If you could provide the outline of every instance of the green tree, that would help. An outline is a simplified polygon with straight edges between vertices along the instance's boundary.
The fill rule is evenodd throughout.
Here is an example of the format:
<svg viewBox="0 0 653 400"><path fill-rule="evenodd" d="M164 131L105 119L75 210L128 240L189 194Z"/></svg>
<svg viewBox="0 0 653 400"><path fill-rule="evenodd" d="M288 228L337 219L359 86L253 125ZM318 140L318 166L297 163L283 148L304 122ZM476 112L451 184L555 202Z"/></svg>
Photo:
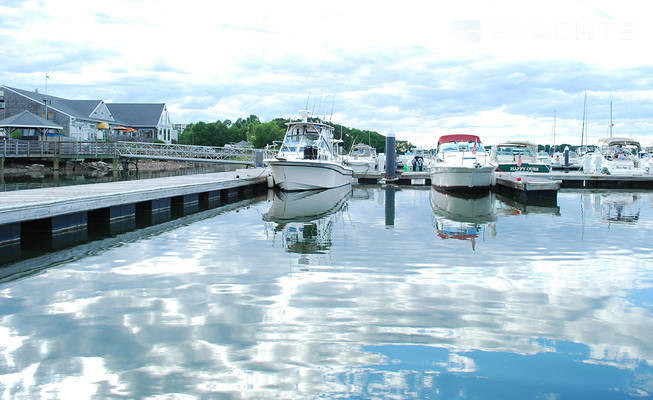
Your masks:
<svg viewBox="0 0 653 400"><path fill-rule="evenodd" d="M271 144L275 141L279 141L283 140L285 130L279 126L278 122L272 121L270 122L257 124L253 127L251 135L251 143L257 148L264 148L267 144Z"/></svg>

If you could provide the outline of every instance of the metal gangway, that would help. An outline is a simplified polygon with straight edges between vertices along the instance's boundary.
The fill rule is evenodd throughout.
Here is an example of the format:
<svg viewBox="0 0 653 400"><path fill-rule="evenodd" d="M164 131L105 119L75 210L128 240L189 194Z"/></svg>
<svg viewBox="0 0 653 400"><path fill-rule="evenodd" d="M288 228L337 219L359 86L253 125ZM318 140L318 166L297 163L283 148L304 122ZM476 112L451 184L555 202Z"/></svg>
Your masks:
<svg viewBox="0 0 653 400"><path fill-rule="evenodd" d="M117 155L122 158L134 160L139 159L168 160L196 162L249 165L256 165L261 166L265 151L258 149L230 146L220 147L189 145L169 144L130 142L116 142L116 149Z"/></svg>
<svg viewBox="0 0 653 400"><path fill-rule="evenodd" d="M114 142L48 141L22 140L5 140L0 142L0 158L57 158L80 159L88 158L115 159L134 161L146 159L217 163L261 166L264 158L273 157L275 153L271 150L266 150L232 146L219 147L191 145L149 143L141 142Z"/></svg>

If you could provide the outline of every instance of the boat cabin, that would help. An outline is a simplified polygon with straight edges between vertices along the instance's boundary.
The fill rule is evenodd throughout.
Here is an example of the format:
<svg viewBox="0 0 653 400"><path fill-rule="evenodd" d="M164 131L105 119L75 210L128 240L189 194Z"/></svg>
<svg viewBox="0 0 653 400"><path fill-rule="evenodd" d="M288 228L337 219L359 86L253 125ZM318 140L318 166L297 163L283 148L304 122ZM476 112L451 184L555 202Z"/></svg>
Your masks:
<svg viewBox="0 0 653 400"><path fill-rule="evenodd" d="M308 112L302 113L303 120L298 122L290 122L286 123L287 129L285 136L277 157L288 160L334 160L333 126L322 123L308 121Z"/></svg>
<svg viewBox="0 0 653 400"><path fill-rule="evenodd" d="M510 142L500 143L492 149L491 159L503 161L517 161L517 159L521 157L524 162L537 162L537 146L529 142L514 142Z"/></svg>
<svg viewBox="0 0 653 400"><path fill-rule="evenodd" d="M598 141L599 149L603 156L610 160L628 159L640 153L641 147L639 142L630 138L603 138Z"/></svg>

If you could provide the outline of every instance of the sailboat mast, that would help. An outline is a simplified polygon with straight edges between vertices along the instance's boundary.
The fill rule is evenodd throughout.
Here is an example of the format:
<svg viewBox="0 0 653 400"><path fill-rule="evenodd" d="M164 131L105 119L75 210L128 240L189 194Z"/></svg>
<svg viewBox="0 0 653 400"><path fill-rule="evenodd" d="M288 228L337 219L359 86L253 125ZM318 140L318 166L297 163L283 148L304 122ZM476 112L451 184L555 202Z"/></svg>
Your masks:
<svg viewBox="0 0 653 400"><path fill-rule="evenodd" d="M583 118L582 122L581 141L581 149L584 144L585 134L586 116L587 96L587 92L585 91L584 101Z"/></svg>
<svg viewBox="0 0 653 400"><path fill-rule="evenodd" d="M556 110L554 110L554 114L553 129L553 149L555 152L556 134Z"/></svg>
<svg viewBox="0 0 653 400"><path fill-rule="evenodd" d="M612 99L610 102L610 122L609 137L612 138L612 130L614 123L613 125L612 110Z"/></svg>

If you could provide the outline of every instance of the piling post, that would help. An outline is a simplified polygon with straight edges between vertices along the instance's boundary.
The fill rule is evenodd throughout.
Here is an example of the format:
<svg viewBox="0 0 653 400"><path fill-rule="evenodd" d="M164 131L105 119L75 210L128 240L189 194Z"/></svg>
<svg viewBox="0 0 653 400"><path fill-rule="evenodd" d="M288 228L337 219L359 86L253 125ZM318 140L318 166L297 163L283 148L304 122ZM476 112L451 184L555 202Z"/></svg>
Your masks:
<svg viewBox="0 0 653 400"><path fill-rule="evenodd" d="M392 180L396 179L396 144L395 133L391 131L386 136L385 152L386 156L385 166L386 168L386 172L385 174L386 180Z"/></svg>
<svg viewBox="0 0 653 400"><path fill-rule="evenodd" d="M255 167L259 168L264 166L263 163L263 150L261 149L256 149L255 152Z"/></svg>
<svg viewBox="0 0 653 400"><path fill-rule="evenodd" d="M394 227L395 213L395 188L392 186L388 186L385 191L385 224L386 228Z"/></svg>
<svg viewBox="0 0 653 400"><path fill-rule="evenodd" d="M569 167L569 155L570 151L568 146L566 146L563 153L564 158L564 167Z"/></svg>

